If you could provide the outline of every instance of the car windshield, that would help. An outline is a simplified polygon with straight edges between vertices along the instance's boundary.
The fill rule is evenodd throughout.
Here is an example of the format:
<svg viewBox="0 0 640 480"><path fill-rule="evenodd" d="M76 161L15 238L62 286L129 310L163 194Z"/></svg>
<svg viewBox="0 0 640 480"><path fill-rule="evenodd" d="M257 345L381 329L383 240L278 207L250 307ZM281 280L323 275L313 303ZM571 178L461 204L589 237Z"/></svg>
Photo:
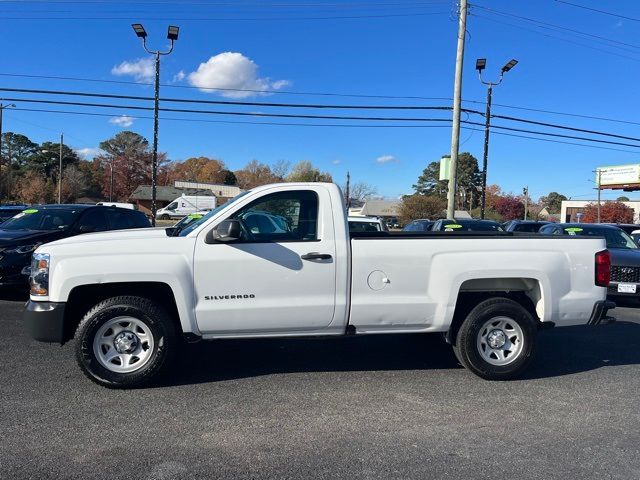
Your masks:
<svg viewBox="0 0 640 480"><path fill-rule="evenodd" d="M66 209L62 208L48 209L42 209L32 208L27 209L16 215L2 224L2 229L7 230L24 230L45 231L62 230L68 228L74 221L81 209Z"/></svg>
<svg viewBox="0 0 640 480"><path fill-rule="evenodd" d="M600 228L596 226L592 227L587 226L573 227L568 226L564 228L565 234L572 235L605 237L607 248L638 249L638 245L634 241L627 233L618 228Z"/></svg>
<svg viewBox="0 0 640 480"><path fill-rule="evenodd" d="M224 204L220 205L209 212L201 218L194 221L190 223L185 227L178 231L178 236L186 236L219 212L223 209L236 202L244 196L251 192L249 190L244 192L243 192L238 195Z"/></svg>
<svg viewBox="0 0 640 480"><path fill-rule="evenodd" d="M504 231L502 227L498 223L494 222L482 221L457 221L453 222L449 221L450 222L443 222L442 229L446 231Z"/></svg>
<svg viewBox="0 0 640 480"><path fill-rule="evenodd" d="M376 232L381 231L381 228L379 222L373 222L353 221L349 221L349 230L352 232Z"/></svg>

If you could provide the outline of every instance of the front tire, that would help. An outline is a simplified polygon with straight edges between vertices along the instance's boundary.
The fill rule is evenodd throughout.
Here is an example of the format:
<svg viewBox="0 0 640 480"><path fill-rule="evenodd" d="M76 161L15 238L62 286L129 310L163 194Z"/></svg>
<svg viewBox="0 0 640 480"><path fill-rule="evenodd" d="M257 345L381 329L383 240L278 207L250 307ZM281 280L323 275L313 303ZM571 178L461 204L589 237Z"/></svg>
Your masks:
<svg viewBox="0 0 640 480"><path fill-rule="evenodd" d="M534 355L537 338L537 323L529 311L515 301L505 298L493 298L479 303L468 315L458 331L454 352L457 358L463 366L482 378L490 380L508 380L518 377L527 367Z"/></svg>
<svg viewBox="0 0 640 480"><path fill-rule="evenodd" d="M147 298L132 296L118 296L103 300L92 308L83 318L76 331L76 360L85 375L97 384L111 388L133 388L143 386L155 380L168 365L177 345L174 325L166 310Z"/></svg>

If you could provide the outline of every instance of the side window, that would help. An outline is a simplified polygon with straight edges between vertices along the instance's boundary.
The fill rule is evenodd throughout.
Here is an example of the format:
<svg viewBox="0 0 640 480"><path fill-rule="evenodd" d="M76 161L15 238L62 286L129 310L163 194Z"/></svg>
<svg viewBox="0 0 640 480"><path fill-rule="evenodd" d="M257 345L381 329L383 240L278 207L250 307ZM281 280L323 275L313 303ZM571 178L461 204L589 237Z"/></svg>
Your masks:
<svg viewBox="0 0 640 480"><path fill-rule="evenodd" d="M81 229L85 232L97 232L109 230L107 224L102 208L93 208L83 214L79 221L78 228Z"/></svg>
<svg viewBox="0 0 640 480"><path fill-rule="evenodd" d="M133 212L130 213L112 209L108 209L106 213L110 226L110 230L116 230L138 228L149 226L147 221L145 226L140 220L137 214Z"/></svg>
<svg viewBox="0 0 640 480"><path fill-rule="evenodd" d="M251 203L236 213L231 217L241 221L247 241L260 242L299 241L312 241L317 240L318 198L315 192L306 190L302 191L280 192L267 195Z"/></svg>

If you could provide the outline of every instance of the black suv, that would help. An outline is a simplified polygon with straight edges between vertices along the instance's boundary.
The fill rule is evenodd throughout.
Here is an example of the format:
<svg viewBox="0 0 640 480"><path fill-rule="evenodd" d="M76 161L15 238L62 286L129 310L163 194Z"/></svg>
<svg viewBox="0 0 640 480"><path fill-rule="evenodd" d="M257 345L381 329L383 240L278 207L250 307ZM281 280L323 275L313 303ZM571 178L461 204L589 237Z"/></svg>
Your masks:
<svg viewBox="0 0 640 480"><path fill-rule="evenodd" d="M22 211L28 207L25 205L5 205L0 207L0 224L11 218Z"/></svg>
<svg viewBox="0 0 640 480"><path fill-rule="evenodd" d="M85 205L46 205L29 207L0 225L0 286L27 286L28 278L23 270L30 265L31 254L41 244L84 233L136 228L150 227L150 223L143 213L135 210L113 207Z"/></svg>
<svg viewBox="0 0 640 480"><path fill-rule="evenodd" d="M505 231L512 232L537 233L542 226L547 225L552 222L542 221L520 220L512 220L502 225Z"/></svg>
<svg viewBox="0 0 640 480"><path fill-rule="evenodd" d="M458 219L454 220L446 219L440 219L435 222L431 229L433 231L493 231L500 232L504 231L500 224L494 221L489 220L467 219Z"/></svg>

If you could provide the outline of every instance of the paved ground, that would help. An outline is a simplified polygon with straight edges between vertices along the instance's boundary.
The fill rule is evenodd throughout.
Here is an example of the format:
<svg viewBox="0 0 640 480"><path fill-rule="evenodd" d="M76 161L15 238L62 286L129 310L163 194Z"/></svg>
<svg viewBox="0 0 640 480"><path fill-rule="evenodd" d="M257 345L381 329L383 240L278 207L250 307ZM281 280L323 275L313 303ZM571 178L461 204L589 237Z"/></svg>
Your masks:
<svg viewBox="0 0 640 480"><path fill-rule="evenodd" d="M33 343L21 329L20 301L0 301L0 478L128 478L137 479L238 478L346 478L629 479L640 479L640 310L617 309L617 325L558 329L542 332L540 349L527 379L501 383L483 381L457 366L452 354L437 336L404 336L314 340L227 341L189 347L178 372L162 387L133 391L111 391L92 384L81 375L73 360L71 347Z"/></svg>

